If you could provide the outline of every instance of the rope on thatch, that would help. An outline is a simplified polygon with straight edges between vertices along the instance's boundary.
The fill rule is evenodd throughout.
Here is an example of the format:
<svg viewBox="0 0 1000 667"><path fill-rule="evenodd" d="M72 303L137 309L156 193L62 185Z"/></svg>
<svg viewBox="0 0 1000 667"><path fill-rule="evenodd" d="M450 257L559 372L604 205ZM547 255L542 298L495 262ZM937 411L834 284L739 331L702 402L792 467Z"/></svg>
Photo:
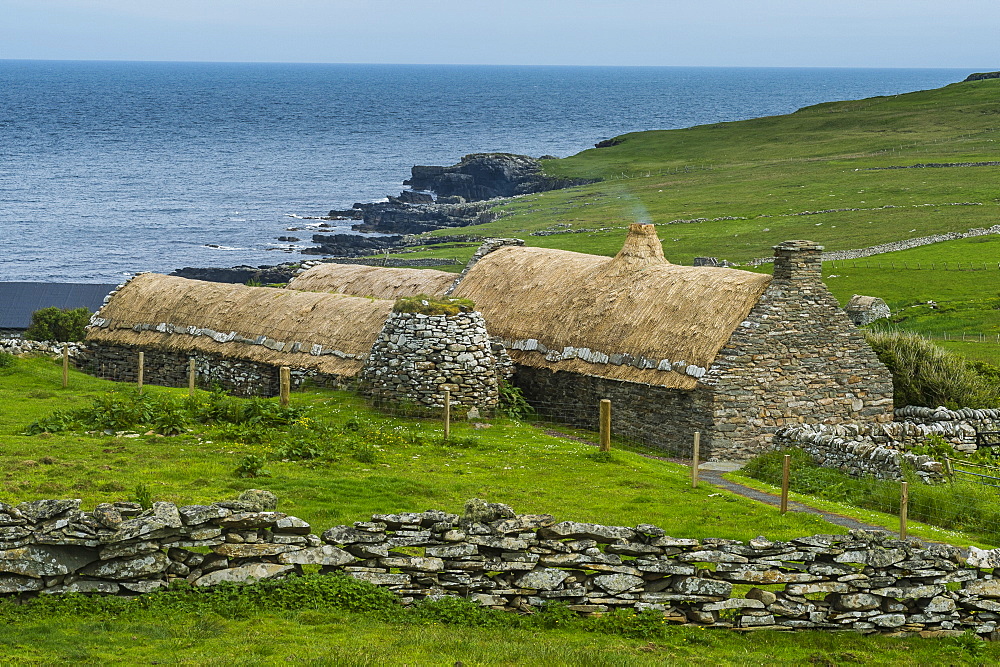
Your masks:
<svg viewBox="0 0 1000 667"><path fill-rule="evenodd" d="M323 263L313 267L293 279L288 285L288 289L301 291L328 292L393 300L397 298L426 294L440 297L456 278L456 274L437 270L377 267L363 265Z"/></svg>
<svg viewBox="0 0 1000 667"><path fill-rule="evenodd" d="M118 290L96 315L86 337L88 341L172 350L182 352L203 351L270 364L314 368L322 372L348 376L356 374L392 309L392 301L349 296L199 281L156 274L141 274Z"/></svg>
<svg viewBox="0 0 1000 667"><path fill-rule="evenodd" d="M516 363L608 378L686 389L696 386L698 371L688 372L688 367L707 370L736 327L745 319L771 280L770 276L725 268L677 266L665 260L653 225L632 225L622 251L614 259L551 249L519 247L502 247L482 259L469 273L453 294L473 300L485 317L490 334L508 341L538 341L534 349L509 350ZM636 363L598 363L613 355ZM582 348L592 352L588 361L572 353Z"/></svg>

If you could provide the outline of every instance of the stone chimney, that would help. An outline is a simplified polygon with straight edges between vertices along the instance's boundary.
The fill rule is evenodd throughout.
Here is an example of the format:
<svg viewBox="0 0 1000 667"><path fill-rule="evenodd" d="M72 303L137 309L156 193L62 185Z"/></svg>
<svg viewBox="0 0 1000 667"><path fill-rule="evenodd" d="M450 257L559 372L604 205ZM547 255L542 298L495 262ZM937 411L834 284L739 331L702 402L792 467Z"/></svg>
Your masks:
<svg viewBox="0 0 1000 667"><path fill-rule="evenodd" d="M821 253L824 247L814 242L806 240L788 240L774 246L774 265L773 276L775 280L783 280L795 283L809 281L820 281L822 276L822 266Z"/></svg>

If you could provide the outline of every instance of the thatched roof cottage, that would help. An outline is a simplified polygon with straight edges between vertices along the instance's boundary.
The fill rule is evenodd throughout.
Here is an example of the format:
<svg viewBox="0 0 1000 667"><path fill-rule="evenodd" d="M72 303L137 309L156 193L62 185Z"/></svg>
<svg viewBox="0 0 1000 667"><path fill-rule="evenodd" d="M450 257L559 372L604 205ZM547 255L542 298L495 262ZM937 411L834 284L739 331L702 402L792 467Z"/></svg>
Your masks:
<svg viewBox="0 0 1000 667"><path fill-rule="evenodd" d="M701 431L703 447L717 458L744 458L766 447L774 430L786 424L892 420L891 377L820 280L820 246L807 241L788 241L776 247L773 276L728 268L678 266L666 260L653 225L632 225L622 251L612 258L538 248L503 246L487 254L468 269L452 294L475 301L491 336L505 345L518 368L513 380L539 408L571 421L574 415L593 415L599 399L612 398L615 429L677 451L689 447L694 431ZM236 359L267 366L289 365L334 382L354 378L391 310L392 298L419 293L443 293L456 277L442 272L326 264L297 278L295 287L352 292L355 296L212 284L154 275L141 275L117 292L97 315L88 340L101 345Z"/></svg>
<svg viewBox="0 0 1000 667"><path fill-rule="evenodd" d="M291 280L286 288L294 290L331 293L371 297L382 299L394 299L419 295L443 295L457 278L457 274L430 269L416 269L332 263L317 264Z"/></svg>

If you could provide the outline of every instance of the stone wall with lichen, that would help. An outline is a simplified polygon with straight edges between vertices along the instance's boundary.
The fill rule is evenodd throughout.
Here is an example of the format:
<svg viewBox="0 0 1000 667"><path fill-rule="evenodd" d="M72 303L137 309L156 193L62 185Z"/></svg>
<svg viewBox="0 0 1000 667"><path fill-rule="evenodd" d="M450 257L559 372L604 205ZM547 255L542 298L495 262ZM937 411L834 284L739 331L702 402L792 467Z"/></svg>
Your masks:
<svg viewBox="0 0 1000 667"><path fill-rule="evenodd" d="M813 629L944 634L970 630L983 635L994 632L1000 617L1000 579L993 578L992 569L1000 566L1000 553L975 549L965 558L956 547L899 540L886 533L854 531L847 535L817 535L787 541L674 538L649 523L628 527L555 520L551 515L517 515L505 505L472 500L462 515L439 511L374 515L368 520L331 528L317 535L305 521L268 508L274 498L265 492L247 492L242 500L179 507L162 501L145 510L135 503L106 503L82 512L79 500L44 500L0 506L0 595L29 598L42 592L129 595L152 592L180 579L197 586L283 577L318 564L322 573L347 575L394 591L405 605L432 596L457 595L496 609L527 613L555 600L582 614L598 614L617 609L653 610L672 623L758 629Z"/></svg>

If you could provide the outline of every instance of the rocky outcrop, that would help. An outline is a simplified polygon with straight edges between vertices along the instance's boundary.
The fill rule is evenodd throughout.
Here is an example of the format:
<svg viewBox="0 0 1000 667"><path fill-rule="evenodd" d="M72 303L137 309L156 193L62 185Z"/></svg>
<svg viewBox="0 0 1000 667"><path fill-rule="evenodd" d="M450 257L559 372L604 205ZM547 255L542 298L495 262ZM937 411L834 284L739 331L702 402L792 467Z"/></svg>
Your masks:
<svg viewBox="0 0 1000 667"><path fill-rule="evenodd" d="M313 242L320 246L303 250L303 254L316 254L331 255L339 257L357 257L370 255L387 250L394 250L400 246L403 236L399 235L373 236L364 236L356 234L315 234L311 237Z"/></svg>
<svg viewBox="0 0 1000 667"><path fill-rule="evenodd" d="M483 202L448 204L417 204L409 203L400 198L389 198L388 202L360 203L353 205L362 212L363 223L351 226L355 231L400 234L416 234L443 228L460 227L491 222L499 218L501 213L491 210L496 202Z"/></svg>
<svg viewBox="0 0 1000 667"><path fill-rule="evenodd" d="M240 266L228 268L203 268L187 267L173 271L168 275L213 282L246 284L251 281L263 284L286 283L293 277L296 267L290 264L254 267L248 266Z"/></svg>
<svg viewBox="0 0 1000 667"><path fill-rule="evenodd" d="M431 237L404 236L400 235L366 236L355 234L336 234L330 235L314 234L312 240L320 246L304 250L305 254L318 254L349 258L369 256L383 252L411 252L406 248L453 243L472 243L482 240L482 237L466 235L454 235ZM433 261L430 266L448 262L442 261Z"/></svg>
<svg viewBox="0 0 1000 667"><path fill-rule="evenodd" d="M415 190L431 191L442 197L460 196L467 201L481 201L501 197L508 197L569 187L595 182L595 179L572 179L552 177L544 174L539 160L527 156L504 153L478 153L464 156L459 163L448 167L436 166L414 166L411 170L411 178L403 183Z"/></svg>
<svg viewBox="0 0 1000 667"><path fill-rule="evenodd" d="M994 72L979 73L975 73L971 74L964 80L965 82L1000 78L1000 71L992 71Z"/></svg>

